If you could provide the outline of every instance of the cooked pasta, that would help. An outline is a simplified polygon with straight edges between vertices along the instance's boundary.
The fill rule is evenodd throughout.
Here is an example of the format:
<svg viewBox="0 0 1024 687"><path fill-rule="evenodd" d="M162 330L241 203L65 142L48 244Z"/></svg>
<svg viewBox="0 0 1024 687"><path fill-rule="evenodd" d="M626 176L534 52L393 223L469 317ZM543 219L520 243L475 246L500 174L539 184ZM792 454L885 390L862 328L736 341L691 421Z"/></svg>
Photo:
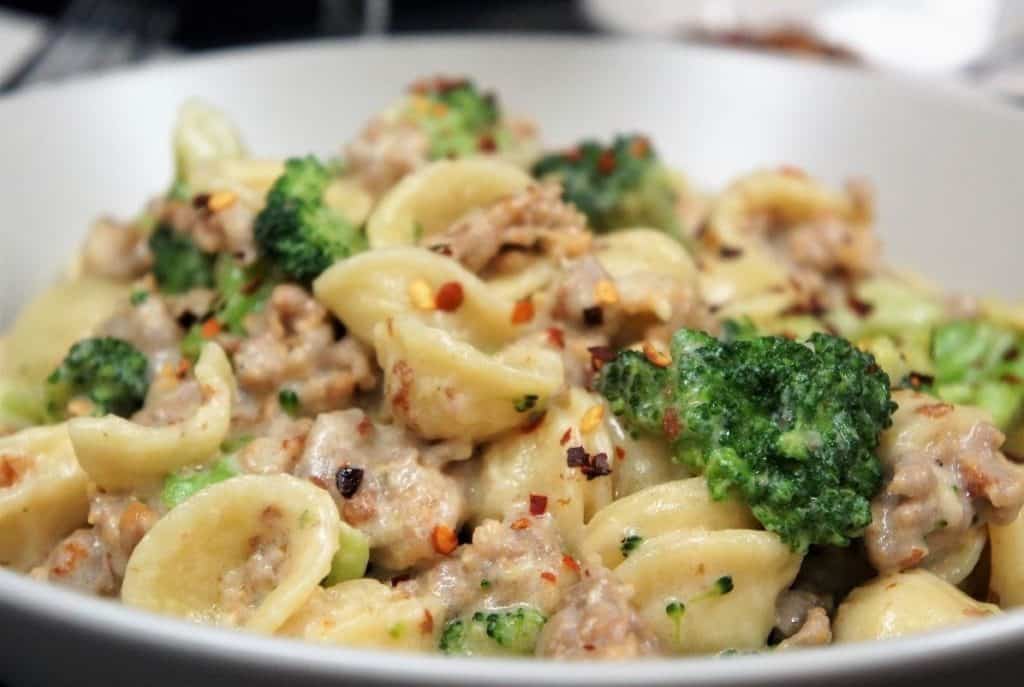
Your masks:
<svg viewBox="0 0 1024 687"><path fill-rule="evenodd" d="M1024 604L1024 373L1022 305L952 295L882 263L869 192L858 182L833 190L792 166L755 171L715 194L698 190L660 159L651 140L637 134L541 154L537 126L503 113L496 99L466 79L424 79L352 137L337 160L251 158L233 123L201 102L186 103L174 133L175 173L171 186L131 222L105 218L94 224L70 273L28 305L0 344L0 564L46 581L192 621L335 645L460 655L606 660L678 655L768 652L901 636L970 622Z"/></svg>

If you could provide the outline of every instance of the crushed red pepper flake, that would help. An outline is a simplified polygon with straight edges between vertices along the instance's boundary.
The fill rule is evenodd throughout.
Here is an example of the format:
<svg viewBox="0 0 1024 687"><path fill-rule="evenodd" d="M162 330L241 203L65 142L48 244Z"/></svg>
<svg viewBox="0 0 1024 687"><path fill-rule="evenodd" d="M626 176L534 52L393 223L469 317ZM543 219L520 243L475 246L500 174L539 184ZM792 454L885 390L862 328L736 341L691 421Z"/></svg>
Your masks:
<svg viewBox="0 0 1024 687"><path fill-rule="evenodd" d="M591 356L591 368L595 371L599 371L605 363L610 362L615 359L615 351L609 346L594 346L587 349Z"/></svg>
<svg viewBox="0 0 1024 687"><path fill-rule="evenodd" d="M612 471L607 454L603 452L591 455L581 446L574 446L567 450L566 464L569 468L579 468L581 472L589 481L599 477L610 475Z"/></svg>
<svg viewBox="0 0 1024 687"><path fill-rule="evenodd" d="M676 408L668 407L664 413L662 422L663 430L667 438L674 440L680 433L681 429L681 425Z"/></svg>
<svg viewBox="0 0 1024 687"><path fill-rule="evenodd" d="M561 436L560 441L560 445L566 445L571 438L572 432L572 427L568 427Z"/></svg>
<svg viewBox="0 0 1024 687"><path fill-rule="evenodd" d="M664 368L669 366L672 362L670 356L659 348L652 342L648 341L644 341L642 348L644 354L647 360L658 367Z"/></svg>
<svg viewBox="0 0 1024 687"><path fill-rule="evenodd" d="M201 334L204 338L209 339L218 335L221 331L221 326L219 321L213 318L211 318L204 322L201 328Z"/></svg>
<svg viewBox="0 0 1024 687"><path fill-rule="evenodd" d="M548 501L548 497L545 495L531 493L529 497L529 511L531 515L536 516L542 515L546 512Z"/></svg>
<svg viewBox="0 0 1024 687"><path fill-rule="evenodd" d="M530 524L528 519L524 518L519 518L511 523L510 528L514 530L521 530L529 528Z"/></svg>
<svg viewBox="0 0 1024 687"><path fill-rule="evenodd" d="M422 634L431 634L434 629L434 621L432 613L428 609L424 609L423 613L423 617L420 623L420 629Z"/></svg>
<svg viewBox="0 0 1024 687"><path fill-rule="evenodd" d="M907 378L907 382L910 387L915 390L922 388L924 386L930 386L934 381L934 377L923 373L914 372L910 372Z"/></svg>
<svg viewBox="0 0 1024 687"><path fill-rule="evenodd" d="M591 327L601 326L604 321L603 309L600 305L596 305L582 309L582 318L585 325Z"/></svg>
<svg viewBox="0 0 1024 687"><path fill-rule="evenodd" d="M435 305L437 309L447 312L451 312L457 310L463 302L464 297L463 286L458 282L453 281L444 283L440 286L435 296Z"/></svg>
<svg viewBox="0 0 1024 687"><path fill-rule="evenodd" d="M524 434L529 434L536 430L542 423L546 415L545 411L538 411L530 414L525 423L520 428L520 432Z"/></svg>
<svg viewBox="0 0 1024 687"><path fill-rule="evenodd" d="M431 540L435 551L443 555L447 555L453 552L457 546L458 542L456 534L451 528L445 525L436 525L433 529L431 536Z"/></svg>
<svg viewBox="0 0 1024 687"><path fill-rule="evenodd" d="M616 459L620 461L625 460L626 456L626 452L624 448L620 446L615 446L614 449Z"/></svg>
<svg viewBox="0 0 1024 687"><path fill-rule="evenodd" d="M874 305L871 304L860 299L852 293L847 295L846 301L851 310L860 318L864 318L870 315L874 309Z"/></svg>
<svg viewBox="0 0 1024 687"><path fill-rule="evenodd" d="M523 324L529 322L533 319L535 311L534 306L531 299L528 297L516 302L511 315L511 322L514 324Z"/></svg>
<svg viewBox="0 0 1024 687"><path fill-rule="evenodd" d="M557 583L557 575L550 571L545 571L540 573L540 577L546 581L553 584Z"/></svg>
<svg viewBox="0 0 1024 687"><path fill-rule="evenodd" d="M616 161L614 151L610 149L605 149L600 155L597 161L597 168L599 172L606 175L614 172L616 165Z"/></svg>
<svg viewBox="0 0 1024 687"><path fill-rule="evenodd" d="M738 258L742 256L744 252L743 249L730 246L721 246L718 252L720 259L730 260Z"/></svg>
<svg viewBox="0 0 1024 687"><path fill-rule="evenodd" d="M495 152L497 149L497 143L493 135L485 134L478 139L478 149L483 152Z"/></svg>
<svg viewBox="0 0 1024 687"><path fill-rule="evenodd" d="M568 161L574 162L579 161L582 157L582 150L577 146L568 149L563 153L563 157Z"/></svg>
<svg viewBox="0 0 1024 687"><path fill-rule="evenodd" d="M562 558L562 562L565 567L577 573L581 572L580 571L580 566L577 560L573 556L566 554Z"/></svg>
<svg viewBox="0 0 1024 687"><path fill-rule="evenodd" d="M641 159L646 158L652 148L649 141L645 136L636 136L630 143L629 150L631 155L636 158Z"/></svg>
<svg viewBox="0 0 1024 687"><path fill-rule="evenodd" d="M345 465L337 470L335 477L335 483L339 493L344 499L351 499L358 491L364 476L364 469Z"/></svg>
<svg viewBox="0 0 1024 687"><path fill-rule="evenodd" d="M564 333L563 330L557 327L552 327L547 330L547 339L550 344L560 349L564 349L565 345Z"/></svg>

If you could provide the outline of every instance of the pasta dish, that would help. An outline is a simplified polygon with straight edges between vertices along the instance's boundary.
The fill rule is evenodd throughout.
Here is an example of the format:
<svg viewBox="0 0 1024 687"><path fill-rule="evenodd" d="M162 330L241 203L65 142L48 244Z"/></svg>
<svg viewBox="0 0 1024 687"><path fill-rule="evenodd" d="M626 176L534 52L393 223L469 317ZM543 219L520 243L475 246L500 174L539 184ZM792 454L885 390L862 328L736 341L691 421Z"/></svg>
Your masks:
<svg viewBox="0 0 1024 687"><path fill-rule="evenodd" d="M871 190L860 180L832 189L795 167L760 168L711 194L665 163L653 140L637 132L546 149L534 122L503 112L497 98L467 79L438 77L418 81L328 159L304 154L283 161L252 157L226 115L200 102L184 104L173 134L174 180L131 219L98 219L62 278L27 305L0 343L0 566L165 616L328 644L472 656L514 656L577 660L773 652L906 635L983 619L1024 602L1024 326L1022 305L945 292L923 278L885 265L874 229Z"/></svg>

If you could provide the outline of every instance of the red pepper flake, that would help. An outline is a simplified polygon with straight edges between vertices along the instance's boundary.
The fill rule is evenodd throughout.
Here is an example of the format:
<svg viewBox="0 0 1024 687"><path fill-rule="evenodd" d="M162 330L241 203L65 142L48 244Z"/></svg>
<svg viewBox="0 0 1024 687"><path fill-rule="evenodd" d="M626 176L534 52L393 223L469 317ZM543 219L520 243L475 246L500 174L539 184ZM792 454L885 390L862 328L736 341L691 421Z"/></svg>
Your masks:
<svg viewBox="0 0 1024 687"><path fill-rule="evenodd" d="M452 281L442 284L439 288L435 296L435 304L437 309L447 312L451 312L457 310L463 302L464 297L463 288L460 283Z"/></svg>
<svg viewBox="0 0 1024 687"><path fill-rule="evenodd" d="M584 650L590 652L595 650L595 645L590 643L587 643L583 645Z"/></svg>
<svg viewBox="0 0 1024 687"><path fill-rule="evenodd" d="M497 144L493 136L489 134L483 134L478 140L477 146L480 151L489 153L497 151Z"/></svg>
<svg viewBox="0 0 1024 687"><path fill-rule="evenodd" d="M626 459L626 453L625 449L620 446L615 446L614 449L615 455L617 460L622 461Z"/></svg>
<svg viewBox="0 0 1024 687"><path fill-rule="evenodd" d="M574 162L581 160L582 156L582 152L578 145L567 150L563 154L563 156L567 161Z"/></svg>
<svg viewBox="0 0 1024 687"><path fill-rule="evenodd" d="M783 310L782 315L787 316L795 316L808 315L814 317L821 317L827 313L827 309L816 295L812 295L807 301L796 303ZM797 338L795 336L786 338Z"/></svg>
<svg viewBox="0 0 1024 687"><path fill-rule="evenodd" d="M183 379L187 374L190 368L191 364L188 359L182 358L179 362L176 371L176 375L178 379Z"/></svg>
<svg viewBox="0 0 1024 687"><path fill-rule="evenodd" d="M564 349L565 345L564 333L563 330L557 327L552 327L547 330L548 343L560 349Z"/></svg>
<svg viewBox="0 0 1024 687"><path fill-rule="evenodd" d="M585 325L589 327L596 327L602 325L604 321L603 310L600 304L582 309L582 318Z"/></svg>
<svg viewBox="0 0 1024 687"><path fill-rule="evenodd" d="M535 312L534 305L528 296L527 298L517 301L512 312L511 321L514 324L521 324L529 322L533 319Z"/></svg>
<svg viewBox="0 0 1024 687"><path fill-rule="evenodd" d="M674 440L680 434L681 428L681 423L675 408L670 407L664 412L662 424L664 433L669 440Z"/></svg>
<svg viewBox="0 0 1024 687"><path fill-rule="evenodd" d="M743 250L740 248L728 246L721 246L719 249L719 258L729 260L738 258L743 255Z"/></svg>
<svg viewBox="0 0 1024 687"><path fill-rule="evenodd" d="M1006 383L1013 385L1017 385L1021 384L1023 380L1020 376L1013 373L1006 373L1000 377L1000 380Z"/></svg>
<svg viewBox="0 0 1024 687"><path fill-rule="evenodd" d="M548 497L545 495L531 493L529 497L529 511L531 515L536 516L542 515L546 512L548 501Z"/></svg>
<svg viewBox="0 0 1024 687"><path fill-rule="evenodd" d="M577 560L568 554L564 554L562 560L562 562L565 567L577 573L581 572L580 571L580 566Z"/></svg>
<svg viewBox="0 0 1024 687"><path fill-rule="evenodd" d="M357 433L362 437L368 437L373 433L374 427L373 423L369 416L364 415L357 425Z"/></svg>
<svg viewBox="0 0 1024 687"><path fill-rule="evenodd" d="M570 439L572 434L572 427L568 427L561 436L560 441L560 445L566 445Z"/></svg>
<svg viewBox="0 0 1024 687"><path fill-rule="evenodd" d="M860 318L864 318L870 315L874 309L874 305L858 298L853 294L851 293L847 295L846 301L851 310Z"/></svg>
<svg viewBox="0 0 1024 687"><path fill-rule="evenodd" d="M599 371L605 363L610 362L615 359L615 352L610 346L594 346L587 349L591 356L591 367L593 371Z"/></svg>
<svg viewBox="0 0 1024 687"><path fill-rule="evenodd" d="M940 402L919 406L915 409L915 413L931 418L940 418L948 414L954 410L954 408L951 404Z"/></svg>
<svg viewBox="0 0 1024 687"><path fill-rule="evenodd" d="M933 376L915 372L910 372L907 378L907 382L912 389L917 390L924 386L929 386L935 381Z"/></svg>
<svg viewBox="0 0 1024 687"><path fill-rule="evenodd" d="M511 523L510 528L514 530L521 530L529 528L530 524L528 519L524 518L519 518Z"/></svg>
<svg viewBox="0 0 1024 687"><path fill-rule="evenodd" d="M645 136L636 136L631 140L629 147L629 151L632 157L639 159L647 157L651 149L650 141Z"/></svg>
<svg viewBox="0 0 1024 687"><path fill-rule="evenodd" d="M658 367L664 368L669 366L672 362L670 356L659 348L652 342L648 341L644 341L642 348L646 359L653 364Z"/></svg>
<svg viewBox="0 0 1024 687"><path fill-rule="evenodd" d="M340 495L346 499L351 499L357 492L362 482L364 475L364 469L347 466L343 466L336 472L335 479L335 484Z"/></svg>
<svg viewBox="0 0 1024 687"><path fill-rule="evenodd" d="M597 162L597 168L600 173L606 175L610 174L615 170L616 164L615 153L610 149L606 149L600 155Z"/></svg>
<svg viewBox="0 0 1024 687"><path fill-rule="evenodd" d="M446 256L450 257L454 254L451 248L448 244L437 244L429 246L429 250L436 253Z"/></svg>
<svg viewBox="0 0 1024 687"><path fill-rule="evenodd" d="M396 587L400 584L410 580L412 574L404 573L391 578L390 581L392 587Z"/></svg>
<svg viewBox="0 0 1024 687"><path fill-rule="evenodd" d="M218 320L211 318L204 322L201 328L201 334L204 338L209 339L218 335L221 330L221 326Z"/></svg>
<svg viewBox="0 0 1024 687"><path fill-rule="evenodd" d="M433 529L431 536L432 543L435 551L443 555L448 555L454 551L458 543L456 534L451 528L444 525L436 525Z"/></svg>
<svg viewBox="0 0 1024 687"><path fill-rule="evenodd" d="M566 462L568 467L573 468L579 468L581 472L589 481L599 477L610 475L612 471L609 462L607 454L602 452L592 455L588 454L582 446L576 446L568 448Z"/></svg>
<svg viewBox="0 0 1024 687"><path fill-rule="evenodd" d="M201 209L205 209L209 201L210 197L210 193L201 193L196 195L192 199L192 204L194 208Z"/></svg>
<svg viewBox="0 0 1024 687"><path fill-rule="evenodd" d="M432 614L428 609L424 609L423 613L423 617L420 623L420 629L422 634L432 634L434 627L434 620Z"/></svg>
<svg viewBox="0 0 1024 687"><path fill-rule="evenodd" d="M545 571L540 573L540 577L546 581L552 584L557 584L557 575L550 571Z"/></svg>
<svg viewBox="0 0 1024 687"><path fill-rule="evenodd" d="M530 414L525 423L520 428L521 433L526 434L532 433L534 431L541 425L546 415L545 411L539 411Z"/></svg>

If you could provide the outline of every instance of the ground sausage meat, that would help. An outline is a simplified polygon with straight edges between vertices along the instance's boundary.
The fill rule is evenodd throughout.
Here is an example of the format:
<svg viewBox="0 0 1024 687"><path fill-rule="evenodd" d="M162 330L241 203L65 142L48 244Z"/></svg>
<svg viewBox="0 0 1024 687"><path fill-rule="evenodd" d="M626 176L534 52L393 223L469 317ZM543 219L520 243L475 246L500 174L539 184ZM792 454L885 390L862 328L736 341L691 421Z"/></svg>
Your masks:
<svg viewBox="0 0 1024 687"><path fill-rule="evenodd" d="M480 272L505 248L529 249L538 248L543 252L556 258L575 257L587 252L590 247L591 235L586 229L586 217L574 207L561 199L561 187L557 183L532 184L523 191L485 208L473 210L450 226L446 231L425 238L427 247L452 257L474 272Z"/></svg>
<svg viewBox="0 0 1024 687"><path fill-rule="evenodd" d="M248 393L260 395L276 391L286 385L296 392L304 412L317 413L345 407L357 391L373 389L377 379L370 351L353 338L347 336L335 341L335 328L326 309L298 285L279 285L272 291L266 308L251 328L252 336L241 343L234 357L235 370L239 384Z"/></svg>
<svg viewBox="0 0 1024 687"><path fill-rule="evenodd" d="M364 187L372 193L379 195L386 191L403 177L428 162L429 139L414 123L399 121L393 115L385 114L373 118L359 135L346 148L344 157L349 170L357 176Z"/></svg>
<svg viewBox="0 0 1024 687"><path fill-rule="evenodd" d="M632 591L596 560L587 564L581 580L569 590L556 613L546 623L540 635L536 650L537 656L558 659L629 659L659 654L658 639L643 622L630 602Z"/></svg>
<svg viewBox="0 0 1024 687"><path fill-rule="evenodd" d="M434 530L455 533L463 520L464 504L458 484L438 467L423 460L422 448L402 428L374 423L362 410L350 410L321 414L315 421L305 441L305 448L293 473L328 489L335 500L345 521L367 534L370 539L372 562L388 570L401 570L429 565L447 553L439 548ZM339 489L339 470L360 470L354 489L349 482L344 495Z"/></svg>
<svg viewBox="0 0 1024 687"><path fill-rule="evenodd" d="M450 617L485 609L495 609L528 603L547 617L556 610L563 595L579 578L576 562L566 558L556 525L549 513L534 517L524 508L515 510L504 521L486 520L474 530L471 543L458 548L455 554L404 585L414 594L433 594L446 605Z"/></svg>
<svg viewBox="0 0 1024 687"><path fill-rule="evenodd" d="M31 574L34 578L60 584L77 590L95 595L112 596L117 595L120 585L120 578L114 571L111 553L101 539L98 532L92 528L84 528L75 531L56 546L42 565L32 570Z"/></svg>
<svg viewBox="0 0 1024 687"><path fill-rule="evenodd" d="M130 280L143 275L150 268L151 260L145 235L135 226L116 222L108 218L102 218L91 227L82 250L82 266L85 273L120 280Z"/></svg>
<svg viewBox="0 0 1024 687"><path fill-rule="evenodd" d="M983 412L972 408L955 406L918 392L898 391L892 395L899 407L893 418L893 427L883 434L879 452L886 474L885 487L872 503L872 522L865 534L865 543L871 563L882 573L914 567L928 555L959 547L973 526L986 522L1005 523L1014 520L1024 502L1024 469L1010 462L1000 451L1005 437L988 420Z"/></svg>
<svg viewBox="0 0 1024 687"><path fill-rule="evenodd" d="M829 616L822 607L814 607L807 612L805 620L798 631L780 643L776 648L780 650L827 645L831 643L832 637Z"/></svg>

